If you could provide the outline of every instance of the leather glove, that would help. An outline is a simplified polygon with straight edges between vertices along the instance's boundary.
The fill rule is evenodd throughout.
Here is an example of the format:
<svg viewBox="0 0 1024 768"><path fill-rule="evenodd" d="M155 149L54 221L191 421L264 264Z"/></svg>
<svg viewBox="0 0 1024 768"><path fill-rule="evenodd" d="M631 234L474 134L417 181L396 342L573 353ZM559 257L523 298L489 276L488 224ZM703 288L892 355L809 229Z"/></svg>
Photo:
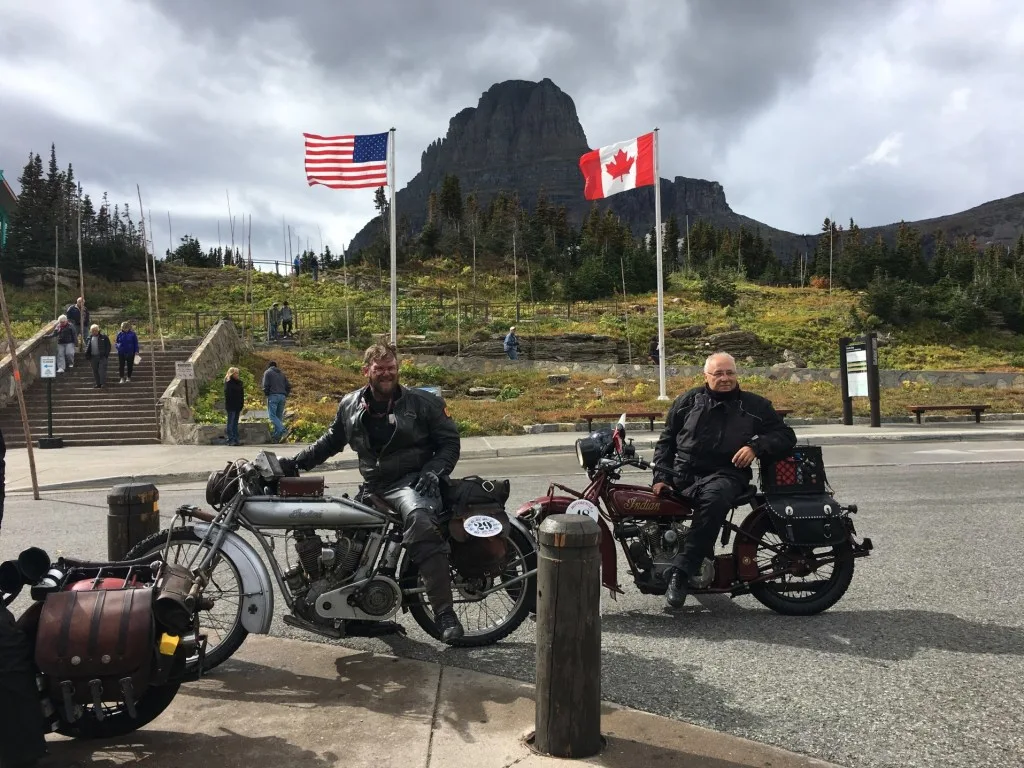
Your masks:
<svg viewBox="0 0 1024 768"><path fill-rule="evenodd" d="M428 470L422 472L413 486L413 490L422 495L430 497L440 497L440 482L437 473Z"/></svg>
<svg viewBox="0 0 1024 768"><path fill-rule="evenodd" d="M284 473L285 477L299 477L299 469L294 458L279 458L278 461L281 468Z"/></svg>

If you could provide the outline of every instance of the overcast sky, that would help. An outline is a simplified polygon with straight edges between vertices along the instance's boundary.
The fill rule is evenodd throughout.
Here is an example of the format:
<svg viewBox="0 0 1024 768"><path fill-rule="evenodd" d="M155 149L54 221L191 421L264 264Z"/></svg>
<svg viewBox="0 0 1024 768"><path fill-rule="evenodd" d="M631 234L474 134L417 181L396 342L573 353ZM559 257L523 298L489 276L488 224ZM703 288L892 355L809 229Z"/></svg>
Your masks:
<svg viewBox="0 0 1024 768"><path fill-rule="evenodd" d="M825 215L871 225L951 213L1024 190L1024 3L1012 0L852 0L846 2L683 0L375 0L369 4L331 0L50 0L34 3L0 0L0 166L13 184L31 151L45 155L54 141L62 167L71 161L88 192L136 206L136 182L152 215L157 251L168 246L168 210L175 239L190 231L208 245L230 239L227 191L241 240L241 216L252 214L254 258L275 258L283 247L282 218L316 247L320 235L338 251L373 214L372 191L334 191L306 185L301 132L370 133L397 127L397 171L400 187L417 172L424 147L446 132L449 119L498 80L550 78L573 98L592 148L661 127L661 174L721 181L732 210L794 233L817 231Z"/></svg>

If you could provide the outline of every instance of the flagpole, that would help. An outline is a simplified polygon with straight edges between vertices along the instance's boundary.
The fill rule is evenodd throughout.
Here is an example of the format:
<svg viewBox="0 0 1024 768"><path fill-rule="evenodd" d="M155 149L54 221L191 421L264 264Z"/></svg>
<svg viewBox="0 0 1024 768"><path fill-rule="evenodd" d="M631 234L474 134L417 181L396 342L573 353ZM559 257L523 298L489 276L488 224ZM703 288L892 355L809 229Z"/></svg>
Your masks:
<svg viewBox="0 0 1024 768"><path fill-rule="evenodd" d="M397 295L396 242L396 224L395 201L397 183L395 165L395 128L391 128L389 136L390 144L388 151L388 159L391 178L390 225L390 276L391 280L390 293L391 297L390 301L391 343L397 345Z"/></svg>
<svg viewBox="0 0 1024 768"><path fill-rule="evenodd" d="M660 393L657 400L668 400L666 389L666 361L664 313L663 266L662 260L663 248L663 237L662 232L660 182L658 158L658 141L659 129L655 128L653 133L655 197L656 237L657 289L658 330L659 340L659 377Z"/></svg>

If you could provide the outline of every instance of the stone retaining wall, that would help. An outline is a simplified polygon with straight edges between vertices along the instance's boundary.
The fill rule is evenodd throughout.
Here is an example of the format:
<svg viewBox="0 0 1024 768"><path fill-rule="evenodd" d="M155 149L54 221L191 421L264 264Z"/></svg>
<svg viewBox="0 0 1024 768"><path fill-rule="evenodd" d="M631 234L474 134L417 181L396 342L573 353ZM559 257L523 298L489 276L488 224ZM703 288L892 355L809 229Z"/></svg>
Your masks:
<svg viewBox="0 0 1024 768"><path fill-rule="evenodd" d="M56 355L56 339L52 334L56 321L49 323L27 341L23 342L17 349L17 353L20 375L23 391L26 392L39 376L39 357ZM9 352L0 361L0 409L16 402L17 398L13 364ZM0 329L3 350L9 350L6 334Z"/></svg>
<svg viewBox="0 0 1024 768"><path fill-rule="evenodd" d="M498 360L475 357L458 357L410 355L416 365L436 365L452 371L486 373L510 370L530 370L547 373L576 373L629 378L658 379L658 368L650 365L574 362L563 363L539 360ZM1024 372L991 372L880 370L880 387L893 388L906 381L942 386L1014 388L1024 390ZM756 376L800 382L828 381L839 384L840 369L821 369L797 368L791 364L782 364L771 367L749 367L740 365L741 376ZM702 372L701 366L666 366L667 376L696 376Z"/></svg>
<svg viewBox="0 0 1024 768"><path fill-rule="evenodd" d="M201 438L199 426L194 423L190 404L195 402L203 385L221 376L224 368L233 362L244 344L235 325L229 320L221 320L210 330L188 360L193 366L196 378L192 380L173 379L160 398L160 441L167 444L197 444Z"/></svg>

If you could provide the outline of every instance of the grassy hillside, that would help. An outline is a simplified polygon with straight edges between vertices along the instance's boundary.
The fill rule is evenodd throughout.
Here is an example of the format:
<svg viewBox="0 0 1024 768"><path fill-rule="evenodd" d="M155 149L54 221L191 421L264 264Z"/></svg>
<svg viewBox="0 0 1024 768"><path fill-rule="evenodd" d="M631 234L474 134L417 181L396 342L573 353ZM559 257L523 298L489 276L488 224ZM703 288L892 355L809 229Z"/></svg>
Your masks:
<svg viewBox="0 0 1024 768"><path fill-rule="evenodd" d="M873 324L860 308L860 295L841 290L771 288L752 284L739 284L736 304L726 308L701 300L698 281L673 273L666 285L666 329L703 324L706 334L729 330L749 330L773 350L791 349L802 355L811 367L837 365L837 338L856 335ZM462 301L489 302L490 321L464 319L460 330L464 340L481 331L502 332L514 317L511 270L501 264L481 265L474 289L472 271L446 258L403 268L399 271L400 307L417 306L423 311L400 314L400 333L425 336L432 341L454 340L457 332L454 311L456 287ZM988 370L1024 369L1024 336L991 329L971 334L957 334L938 323L883 330L892 337L880 350L880 365L887 368ZM328 340L344 339L344 302L387 307L387 274L382 285L375 265L350 268L348 289L342 282L340 272L322 273L318 284L305 275L297 279L258 272L252 275L252 306L260 311L274 301L287 301L298 310L324 310L319 319L335 325L319 333ZM629 296L628 327L621 302L602 305L607 311L579 312L569 321L559 305L534 314L531 307L529 278L520 264L519 294L526 322L518 323L524 336L580 332L598 333L621 338L628 334L635 350L643 350L657 326L655 295ZM174 333L173 316L245 311L245 273L235 268L210 270L163 266L159 269L159 303L164 327ZM89 277L86 283L87 299L95 319L111 330L123 319L132 319L143 332L148 326L147 292L143 280L116 284ZM28 338L53 311L53 290L30 290L8 287L8 300L18 339ZM353 346L365 344L371 331L386 331L369 317L353 317L357 333ZM668 342L669 355L683 355L672 362L697 363L702 355L674 339ZM60 307L73 301L78 292L61 294ZM185 334L191 327L182 323L175 332ZM442 298L446 309L443 315L436 307Z"/></svg>

